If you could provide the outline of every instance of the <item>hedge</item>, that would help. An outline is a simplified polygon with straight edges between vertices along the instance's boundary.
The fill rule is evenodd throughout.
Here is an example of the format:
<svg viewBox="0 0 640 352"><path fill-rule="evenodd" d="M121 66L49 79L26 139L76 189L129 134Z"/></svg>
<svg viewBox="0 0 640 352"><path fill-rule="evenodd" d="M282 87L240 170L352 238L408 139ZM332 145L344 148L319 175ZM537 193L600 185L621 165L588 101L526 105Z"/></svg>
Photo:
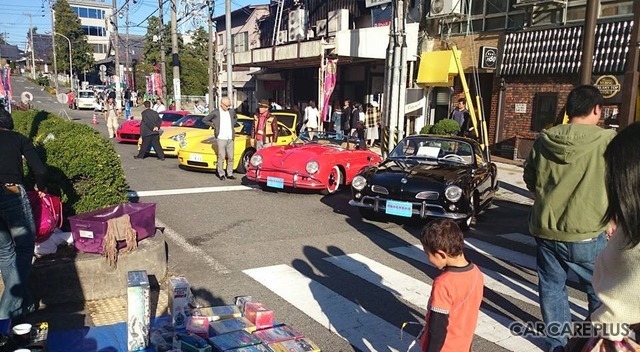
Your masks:
<svg viewBox="0 0 640 352"><path fill-rule="evenodd" d="M460 130L460 126L455 120L451 119L443 119L438 122L431 127L430 133L440 135L457 135Z"/></svg>
<svg viewBox="0 0 640 352"><path fill-rule="evenodd" d="M47 187L50 192L61 196L65 217L90 211L121 203L129 202L126 193L128 188L119 157L111 143L92 128L86 125L68 121L45 111L29 111L13 111L15 130L32 139L41 158L47 164L49 173ZM31 173L27 172L26 185L31 188L35 180Z"/></svg>

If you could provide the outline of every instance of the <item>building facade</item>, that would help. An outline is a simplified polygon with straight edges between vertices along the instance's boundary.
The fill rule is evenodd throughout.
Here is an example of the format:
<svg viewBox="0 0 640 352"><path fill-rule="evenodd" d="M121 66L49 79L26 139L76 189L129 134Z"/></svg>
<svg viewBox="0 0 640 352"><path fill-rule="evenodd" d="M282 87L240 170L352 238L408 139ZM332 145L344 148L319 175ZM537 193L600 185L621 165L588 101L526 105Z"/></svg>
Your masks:
<svg viewBox="0 0 640 352"><path fill-rule="evenodd" d="M69 4L80 20L83 32L87 37L87 42L93 47L94 53L94 59L97 61L105 59L109 55L110 45L110 35L114 28L111 22L113 10L111 3L104 0L70 0Z"/></svg>

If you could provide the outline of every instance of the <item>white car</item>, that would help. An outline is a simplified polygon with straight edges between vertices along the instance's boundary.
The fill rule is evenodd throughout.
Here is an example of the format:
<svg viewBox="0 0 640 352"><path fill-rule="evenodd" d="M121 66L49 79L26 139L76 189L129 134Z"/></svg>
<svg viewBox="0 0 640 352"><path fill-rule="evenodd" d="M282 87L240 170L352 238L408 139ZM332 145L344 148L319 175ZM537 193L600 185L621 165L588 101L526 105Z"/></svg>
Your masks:
<svg viewBox="0 0 640 352"><path fill-rule="evenodd" d="M76 97L75 106L78 109L95 109L96 105L96 100L95 93L90 90L79 90Z"/></svg>

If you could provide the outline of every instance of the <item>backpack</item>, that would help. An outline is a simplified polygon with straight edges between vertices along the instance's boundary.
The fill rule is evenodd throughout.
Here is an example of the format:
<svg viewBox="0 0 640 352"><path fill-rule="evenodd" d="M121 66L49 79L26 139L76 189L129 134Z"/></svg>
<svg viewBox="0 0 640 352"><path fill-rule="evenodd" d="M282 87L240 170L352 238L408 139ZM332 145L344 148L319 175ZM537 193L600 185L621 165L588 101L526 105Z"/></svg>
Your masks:
<svg viewBox="0 0 640 352"><path fill-rule="evenodd" d="M41 193L34 191L29 191L27 194L32 208L32 212L34 219L36 234L36 243L40 243L48 239L54 231L57 228L61 227L63 218L62 213L62 204L59 197L46 193Z"/></svg>

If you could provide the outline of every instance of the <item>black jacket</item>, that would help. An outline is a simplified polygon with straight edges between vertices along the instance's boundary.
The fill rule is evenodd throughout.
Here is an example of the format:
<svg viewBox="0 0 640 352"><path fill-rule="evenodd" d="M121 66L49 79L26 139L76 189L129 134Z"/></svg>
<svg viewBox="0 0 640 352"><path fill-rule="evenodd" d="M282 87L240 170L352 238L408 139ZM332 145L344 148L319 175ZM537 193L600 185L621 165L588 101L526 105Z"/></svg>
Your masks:
<svg viewBox="0 0 640 352"><path fill-rule="evenodd" d="M162 120L157 112L151 109L146 109L141 113L142 117L140 135L144 137L150 136L156 134L160 132L152 130L156 127L159 129L161 126Z"/></svg>

